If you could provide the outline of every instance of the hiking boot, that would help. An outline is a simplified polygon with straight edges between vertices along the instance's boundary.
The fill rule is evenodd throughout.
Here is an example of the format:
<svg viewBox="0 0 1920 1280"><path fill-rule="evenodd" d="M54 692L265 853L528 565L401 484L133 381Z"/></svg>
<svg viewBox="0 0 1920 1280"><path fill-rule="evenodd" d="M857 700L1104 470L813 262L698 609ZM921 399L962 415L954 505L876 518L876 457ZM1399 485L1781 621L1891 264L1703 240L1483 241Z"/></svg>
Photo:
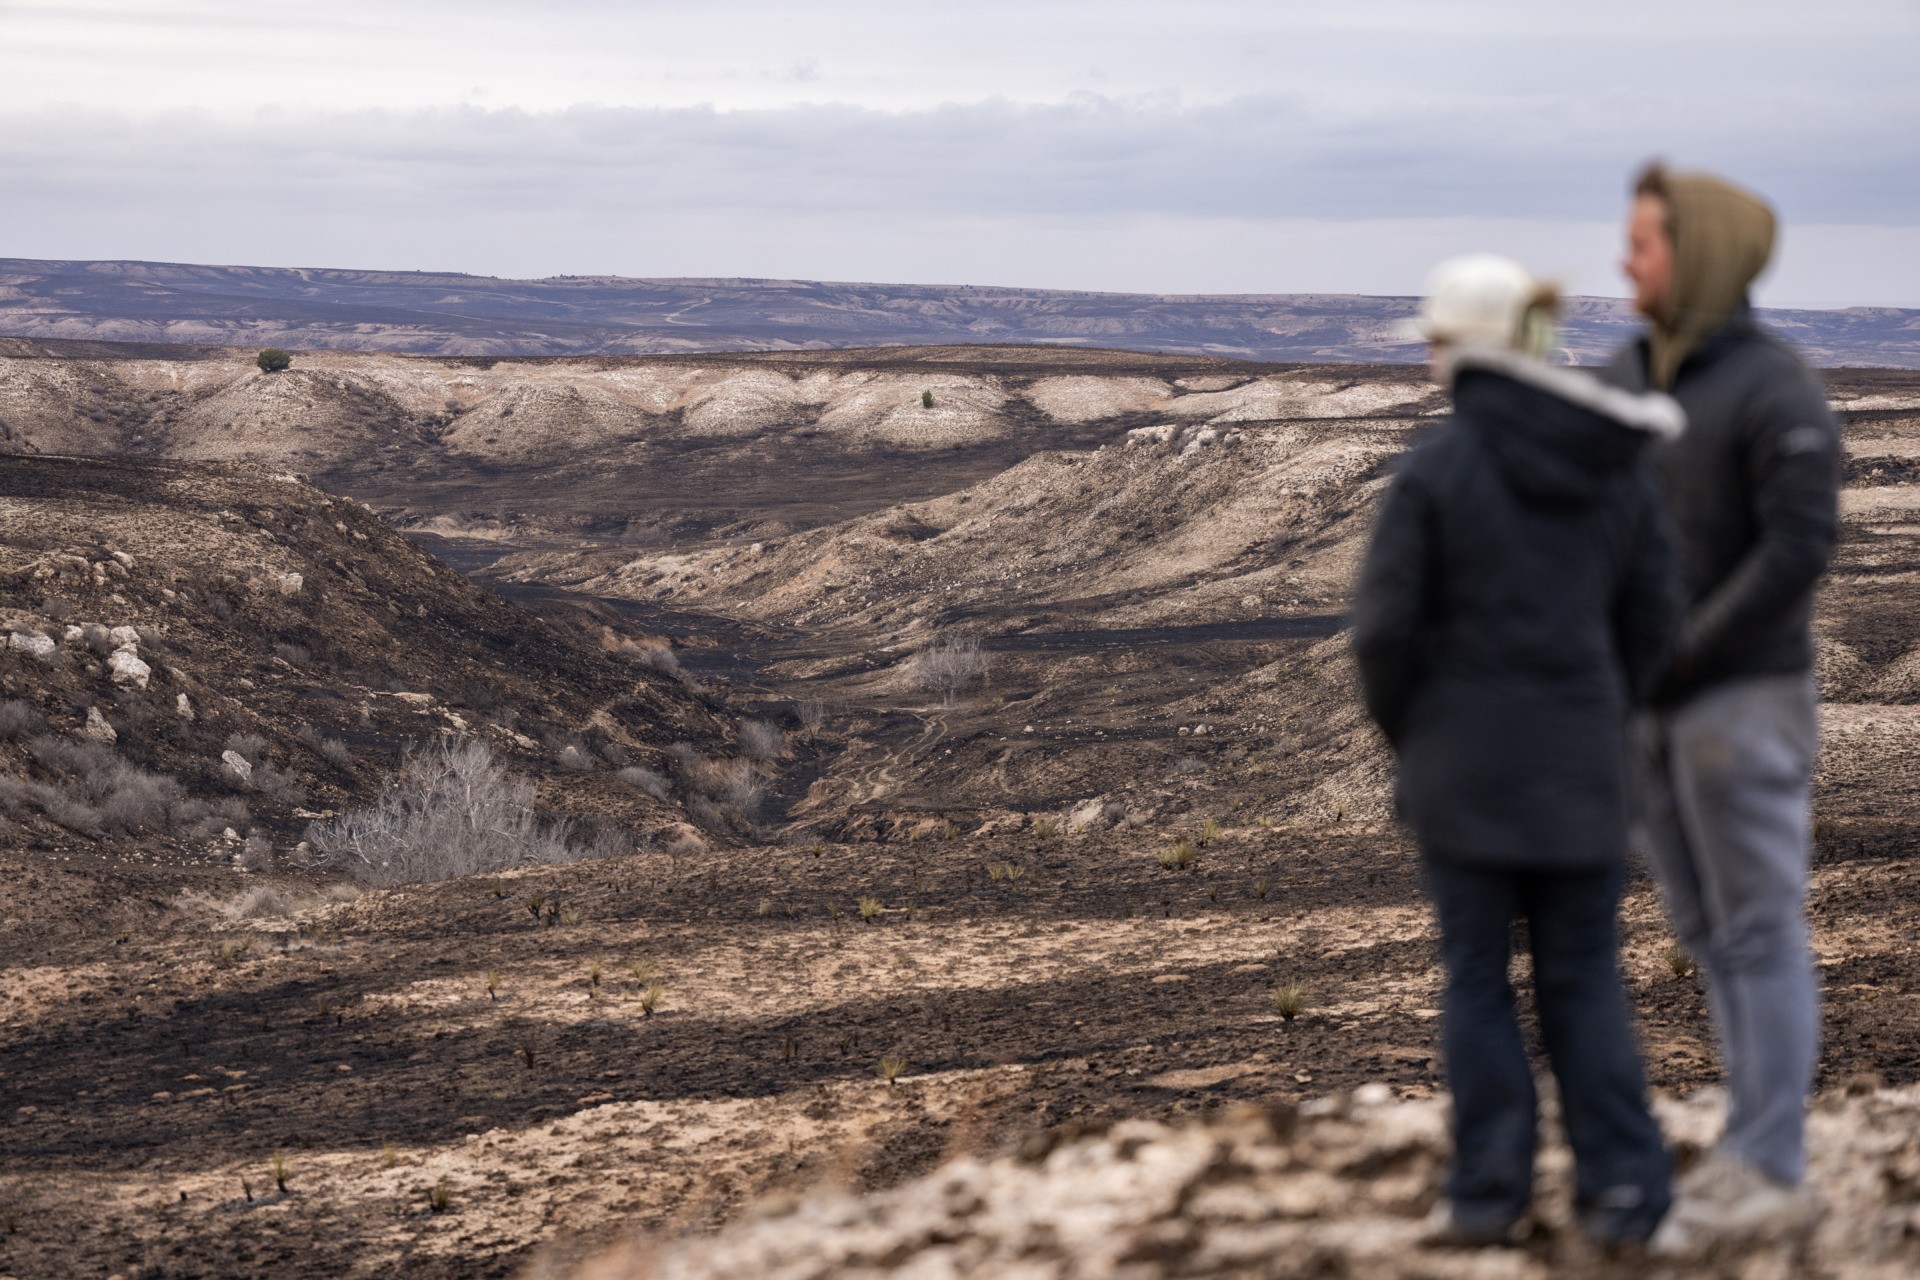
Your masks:
<svg viewBox="0 0 1920 1280"><path fill-rule="evenodd" d="M1650 1205L1646 1191L1639 1186L1624 1184L1605 1189L1590 1202L1577 1207L1576 1214L1581 1233L1603 1248L1618 1249L1645 1244L1662 1221L1663 1212Z"/></svg>
<svg viewBox="0 0 1920 1280"><path fill-rule="evenodd" d="M1817 1208L1814 1197L1806 1188L1780 1182L1749 1164L1716 1152L1681 1180L1675 1203L1649 1241L1650 1251L1659 1256L1678 1257L1693 1255L1715 1244L1763 1238L1780 1238L1811 1229Z"/></svg>
<svg viewBox="0 0 1920 1280"><path fill-rule="evenodd" d="M1444 1199L1436 1203L1425 1222L1420 1242L1431 1247L1464 1249L1517 1245L1525 1236L1525 1219L1465 1211L1448 1200Z"/></svg>

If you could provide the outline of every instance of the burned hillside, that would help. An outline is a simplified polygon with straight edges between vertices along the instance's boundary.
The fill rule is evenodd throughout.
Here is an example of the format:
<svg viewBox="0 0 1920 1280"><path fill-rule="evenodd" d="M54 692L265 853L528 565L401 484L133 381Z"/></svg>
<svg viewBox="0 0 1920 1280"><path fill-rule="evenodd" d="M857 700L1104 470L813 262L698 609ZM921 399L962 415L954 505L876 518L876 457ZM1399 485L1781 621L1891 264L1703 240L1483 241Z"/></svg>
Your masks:
<svg viewBox="0 0 1920 1280"><path fill-rule="evenodd" d="M484 742L506 767L539 781L540 807L590 830L603 825L639 841L678 831L688 815L670 787L622 784L619 768L672 772L664 749L675 743L722 750L729 729L709 698L673 668L669 651L576 615L546 620L498 598L420 551L357 503L328 495L292 475L252 466L17 456L0 465L0 821L27 871L102 859L140 868L297 868L308 826L372 802L408 746L452 738Z"/></svg>

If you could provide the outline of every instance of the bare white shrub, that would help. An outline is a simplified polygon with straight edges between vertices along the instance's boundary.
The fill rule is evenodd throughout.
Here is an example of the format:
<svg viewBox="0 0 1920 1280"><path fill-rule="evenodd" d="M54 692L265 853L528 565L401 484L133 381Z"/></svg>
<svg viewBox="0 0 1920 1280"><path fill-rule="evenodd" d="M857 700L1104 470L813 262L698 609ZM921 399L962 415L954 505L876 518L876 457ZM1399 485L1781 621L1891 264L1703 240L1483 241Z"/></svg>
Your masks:
<svg viewBox="0 0 1920 1280"><path fill-rule="evenodd" d="M750 719L742 722L739 733L742 751L751 759L764 762L778 759L786 750L786 734L772 723L764 719Z"/></svg>
<svg viewBox="0 0 1920 1280"><path fill-rule="evenodd" d="M446 741L411 750L374 805L310 827L306 839L321 865L342 868L370 886L443 880L526 865L572 861L583 855L568 839L567 824L542 822L534 811L535 789L532 781L509 774L482 740Z"/></svg>
<svg viewBox="0 0 1920 1280"><path fill-rule="evenodd" d="M744 815L751 817L765 798L767 790L766 783L750 761L738 759L717 762L711 767L715 785L713 789L718 798Z"/></svg>
<svg viewBox="0 0 1920 1280"><path fill-rule="evenodd" d="M810 737L818 733L825 723L827 716L827 705L822 699L808 699L801 702L796 710L796 717L802 730Z"/></svg>
<svg viewBox="0 0 1920 1280"><path fill-rule="evenodd" d="M635 788L656 799L664 801L671 796L671 783L665 776L654 770L640 766L631 766L619 770L616 776L619 781Z"/></svg>
<svg viewBox="0 0 1920 1280"><path fill-rule="evenodd" d="M908 673L917 685L939 695L946 705L952 705L958 695L983 681L988 669L988 657L981 652L979 638L965 635L944 635L938 637L908 660Z"/></svg>
<svg viewBox="0 0 1920 1280"><path fill-rule="evenodd" d="M590 772L597 766L592 752L582 743L577 741L569 741L560 747L555 754L556 761L562 768L579 772Z"/></svg>
<svg viewBox="0 0 1920 1280"><path fill-rule="evenodd" d="M673 678L684 678L684 673L680 663L669 643L662 641L655 644L641 644L624 639L619 642L619 652L625 657L644 667Z"/></svg>

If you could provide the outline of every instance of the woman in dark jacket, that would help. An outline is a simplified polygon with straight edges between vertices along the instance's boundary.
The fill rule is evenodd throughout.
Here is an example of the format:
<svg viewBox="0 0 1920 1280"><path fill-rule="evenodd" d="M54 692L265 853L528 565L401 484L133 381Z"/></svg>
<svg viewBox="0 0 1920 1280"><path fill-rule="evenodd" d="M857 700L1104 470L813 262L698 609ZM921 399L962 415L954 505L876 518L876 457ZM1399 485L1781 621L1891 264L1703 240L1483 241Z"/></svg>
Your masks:
<svg viewBox="0 0 1920 1280"><path fill-rule="evenodd" d="M1489 1242L1514 1236L1530 1205L1536 1123L1534 1087L1508 978L1513 921L1526 921L1540 1023L1576 1160L1576 1208L1585 1231L1608 1244L1645 1239L1670 1205L1669 1161L1646 1104L1642 1064L1618 967L1616 915L1625 877L1628 814L1626 725L1635 700L1659 671L1674 620L1666 550L1655 496L1636 462L1645 441L1683 429L1681 411L1666 397L1627 395L1536 357L1551 340L1551 295L1508 259L1482 256L1450 261L1438 270L1421 318L1441 380L1452 385L1455 415L1405 458L1385 498L1358 587L1352 630L1367 707L1398 753L1398 807L1417 837L1438 918L1447 977L1443 1038L1454 1107L1455 1164L1434 1225L1444 1237Z"/></svg>

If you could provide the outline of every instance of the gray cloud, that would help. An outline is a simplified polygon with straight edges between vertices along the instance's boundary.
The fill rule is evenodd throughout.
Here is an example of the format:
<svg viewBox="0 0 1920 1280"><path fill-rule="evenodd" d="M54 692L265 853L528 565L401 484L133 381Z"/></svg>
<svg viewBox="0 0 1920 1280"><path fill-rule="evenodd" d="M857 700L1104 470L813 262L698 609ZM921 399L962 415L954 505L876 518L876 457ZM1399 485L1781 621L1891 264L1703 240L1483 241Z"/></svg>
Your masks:
<svg viewBox="0 0 1920 1280"><path fill-rule="evenodd" d="M1384 236L1376 252L1343 251L1349 288L1371 287L1385 261L1404 290L1416 255L1502 225L1585 279L1612 278L1596 227L1613 219L1631 169L1651 154L1726 170L1775 198L1792 226L1824 224L1909 228L1920 222L1919 8L1904 0L1834 0L1815 15L1783 0L1544 5L1528 0L1359 0L1339 6L1197 0L1175 12L1140 0L903 5L863 0L811 6L728 0L697 6L560 0L537 11L503 1L295 4L274 13L279 38L261 38L252 7L226 0L0 5L0 253L459 269L862 275L1140 288L1218 288L1254 255L1287 260L1286 237L1324 246ZM1862 297L1854 267L1795 288L1797 297ZM1882 239L1825 232L1824 261L1853 263ZM1247 287L1318 287L1333 255ZM1094 244L1117 256L1104 278L1080 249Z"/></svg>
<svg viewBox="0 0 1920 1280"><path fill-rule="evenodd" d="M1891 87L1870 112L1781 110L1755 128L1696 122L1657 100L1637 112L1570 120L1514 104L1496 128L1481 113L1455 107L1400 119L1330 111L1282 94L1202 106L1083 97L1059 106L991 102L898 112L830 105L740 111L578 107L550 113L466 108L325 113L264 109L242 116L185 110L146 116L43 112L0 118L0 207L47 217L64 205L97 201L134 211L165 206L315 207L455 215L475 206L535 214L594 206L610 213L665 209L827 213L842 211L1022 216L1117 212L1215 217L1596 217L1611 213L1632 166L1653 152L1720 167L1763 189L1797 220L1907 224L1920 206L1920 131L1887 128L1888 119L1920 120L1920 88Z"/></svg>

